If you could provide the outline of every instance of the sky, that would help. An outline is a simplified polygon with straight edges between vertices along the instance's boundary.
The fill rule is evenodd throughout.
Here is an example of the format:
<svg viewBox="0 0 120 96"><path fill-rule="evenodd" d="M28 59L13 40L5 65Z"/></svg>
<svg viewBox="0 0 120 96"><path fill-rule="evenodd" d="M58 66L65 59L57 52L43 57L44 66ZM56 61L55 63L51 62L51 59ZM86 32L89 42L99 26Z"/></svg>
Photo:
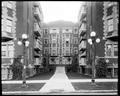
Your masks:
<svg viewBox="0 0 120 96"><path fill-rule="evenodd" d="M41 6L43 14L43 22L47 23L53 21L60 20L71 21L75 23L78 21L78 15L80 8L82 2L80 1L40 1Z"/></svg>

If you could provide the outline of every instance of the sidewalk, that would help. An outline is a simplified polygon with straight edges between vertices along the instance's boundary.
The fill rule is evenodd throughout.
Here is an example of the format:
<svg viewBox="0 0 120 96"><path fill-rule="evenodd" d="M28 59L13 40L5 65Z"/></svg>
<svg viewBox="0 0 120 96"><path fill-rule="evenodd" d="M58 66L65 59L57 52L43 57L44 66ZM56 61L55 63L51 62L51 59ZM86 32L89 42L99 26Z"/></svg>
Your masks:
<svg viewBox="0 0 120 96"><path fill-rule="evenodd" d="M95 82L118 82L118 79L95 79ZM2 84L19 84L23 82L22 80L14 80L14 81L2 81ZM27 83L47 83L49 80L26 80ZM91 79L75 79L74 81L73 79L69 79L69 82L91 82ZM64 79L61 79L62 78L56 77L59 78L59 80L61 80L62 81L63 80L64 81ZM50 79L50 80L52 80ZM52 77L53 78L53 77Z"/></svg>
<svg viewBox="0 0 120 96"><path fill-rule="evenodd" d="M70 92L71 91L75 91L72 85L67 76L65 72L65 67L63 66L58 66L57 68L56 66L56 71L52 78L40 89L40 92L53 92L56 91L54 92L59 91L61 92L62 91L66 91Z"/></svg>

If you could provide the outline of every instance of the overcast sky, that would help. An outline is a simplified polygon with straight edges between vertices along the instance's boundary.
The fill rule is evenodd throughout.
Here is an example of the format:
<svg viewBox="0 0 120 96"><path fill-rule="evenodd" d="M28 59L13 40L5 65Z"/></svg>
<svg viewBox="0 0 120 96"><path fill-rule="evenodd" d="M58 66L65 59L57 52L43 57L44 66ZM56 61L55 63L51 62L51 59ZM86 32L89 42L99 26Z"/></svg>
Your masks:
<svg viewBox="0 0 120 96"><path fill-rule="evenodd" d="M80 1L40 1L41 7L42 7L43 15L44 20L42 20L46 23L53 21L60 20L64 20L68 21L77 22L78 18L78 15L80 8L82 2Z"/></svg>

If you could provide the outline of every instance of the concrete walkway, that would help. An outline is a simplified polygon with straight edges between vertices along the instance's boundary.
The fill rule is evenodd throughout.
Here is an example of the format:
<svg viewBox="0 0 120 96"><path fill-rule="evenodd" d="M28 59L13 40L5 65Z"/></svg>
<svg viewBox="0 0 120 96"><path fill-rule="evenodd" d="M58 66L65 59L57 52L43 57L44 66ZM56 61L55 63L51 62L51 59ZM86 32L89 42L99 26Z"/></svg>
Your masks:
<svg viewBox="0 0 120 96"><path fill-rule="evenodd" d="M55 68L57 69L56 70L55 73L52 77L39 91L40 92L50 92L63 91L67 92L74 91L75 91L75 90L72 85L67 76L65 72L65 67L63 66L59 66Z"/></svg>

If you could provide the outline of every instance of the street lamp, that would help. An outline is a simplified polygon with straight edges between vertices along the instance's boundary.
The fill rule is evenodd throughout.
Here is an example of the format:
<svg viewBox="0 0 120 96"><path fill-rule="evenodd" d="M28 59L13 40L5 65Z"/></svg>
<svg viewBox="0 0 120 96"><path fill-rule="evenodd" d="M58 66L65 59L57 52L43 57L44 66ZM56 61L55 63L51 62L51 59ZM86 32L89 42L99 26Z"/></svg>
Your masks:
<svg viewBox="0 0 120 96"><path fill-rule="evenodd" d="M24 58L23 67L23 71L22 75L23 79L23 86L27 87L26 86L26 62L27 64L26 59L26 47L30 46L29 45L29 43L27 34L22 34L22 37L20 41L19 39L18 43L17 41L18 45L22 45L23 43L24 50L23 48L24 54L23 52Z"/></svg>
<svg viewBox="0 0 120 96"><path fill-rule="evenodd" d="M98 42L99 44L100 40L99 38L96 38L96 32L92 31L90 34L91 39L90 37L88 40L88 42L92 47L94 51L94 54L92 62L92 81L91 79L92 83L95 83L95 58L96 52L95 54L96 50L95 45L95 40L97 44Z"/></svg>

